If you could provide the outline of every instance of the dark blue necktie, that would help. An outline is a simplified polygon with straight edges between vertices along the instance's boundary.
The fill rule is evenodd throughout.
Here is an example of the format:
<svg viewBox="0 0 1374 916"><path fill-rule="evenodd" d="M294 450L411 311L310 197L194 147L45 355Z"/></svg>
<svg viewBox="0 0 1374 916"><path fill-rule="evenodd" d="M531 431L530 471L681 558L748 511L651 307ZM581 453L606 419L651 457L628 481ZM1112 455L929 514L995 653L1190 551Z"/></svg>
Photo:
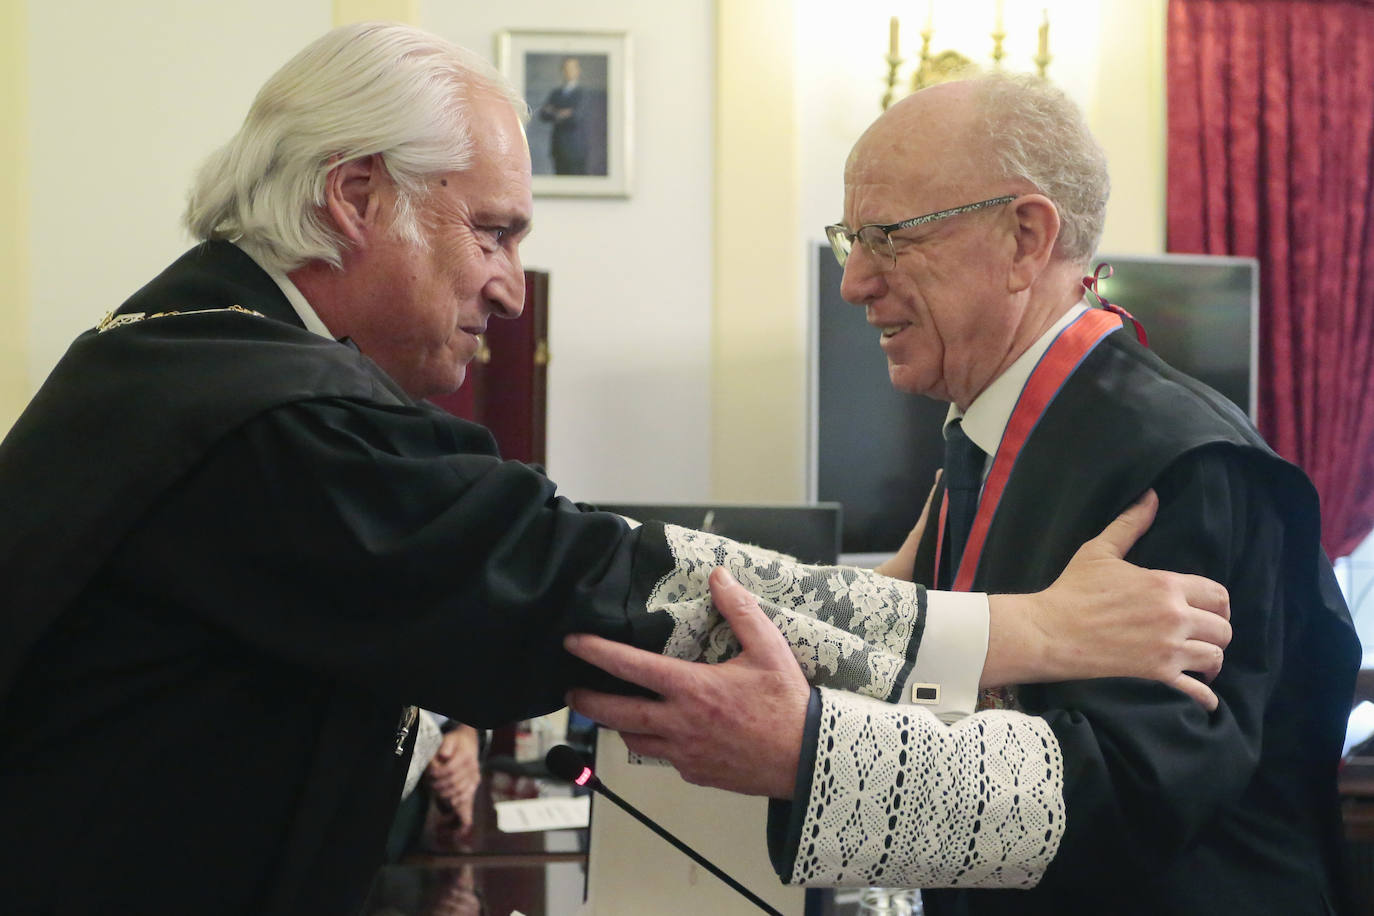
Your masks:
<svg viewBox="0 0 1374 916"><path fill-rule="evenodd" d="M948 425L945 434L944 482L948 495L948 548L950 558L951 582L956 576L977 508L986 454L975 445L963 431L961 422L957 420Z"/></svg>

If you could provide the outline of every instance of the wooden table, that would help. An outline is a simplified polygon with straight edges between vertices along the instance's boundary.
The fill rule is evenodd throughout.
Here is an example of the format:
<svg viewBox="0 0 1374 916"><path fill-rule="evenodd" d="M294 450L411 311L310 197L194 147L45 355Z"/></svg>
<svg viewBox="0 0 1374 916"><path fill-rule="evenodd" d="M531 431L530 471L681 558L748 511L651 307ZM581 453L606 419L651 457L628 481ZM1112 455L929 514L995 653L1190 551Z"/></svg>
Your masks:
<svg viewBox="0 0 1374 916"><path fill-rule="evenodd" d="M398 864L383 867L376 876L362 912L366 916L507 916L515 910L528 916L569 916L580 907L585 891L587 836L586 829L504 834L496 826L495 801L537 796L539 787L533 779L486 772L476 798L474 825L470 835L458 836L446 831L426 830L421 847L403 857Z"/></svg>

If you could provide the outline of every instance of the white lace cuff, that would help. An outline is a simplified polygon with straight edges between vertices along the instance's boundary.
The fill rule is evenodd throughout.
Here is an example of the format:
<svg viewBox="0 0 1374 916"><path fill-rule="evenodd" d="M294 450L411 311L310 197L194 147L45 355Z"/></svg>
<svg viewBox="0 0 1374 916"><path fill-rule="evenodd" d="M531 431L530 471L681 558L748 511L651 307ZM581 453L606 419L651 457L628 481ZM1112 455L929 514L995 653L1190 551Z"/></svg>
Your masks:
<svg viewBox="0 0 1374 916"><path fill-rule="evenodd" d="M946 727L922 706L892 705L824 689L815 760L799 846L788 883L839 886L954 887L1031 887L1037 884L1057 850L1065 827L1062 752L1049 726L1042 719L1006 711L984 711Z"/></svg>
<svg viewBox="0 0 1374 916"><path fill-rule="evenodd" d="M778 553L695 530L665 524L664 534L676 566L655 584L645 602L646 611L668 613L675 623L662 653L692 661L721 662L737 654L740 648L731 628L716 611L710 599L708 580L713 568L723 565L758 598L762 609L785 635L809 681L885 700L896 700L905 684L920 645L925 616L925 590L919 586L854 567L808 566Z"/></svg>

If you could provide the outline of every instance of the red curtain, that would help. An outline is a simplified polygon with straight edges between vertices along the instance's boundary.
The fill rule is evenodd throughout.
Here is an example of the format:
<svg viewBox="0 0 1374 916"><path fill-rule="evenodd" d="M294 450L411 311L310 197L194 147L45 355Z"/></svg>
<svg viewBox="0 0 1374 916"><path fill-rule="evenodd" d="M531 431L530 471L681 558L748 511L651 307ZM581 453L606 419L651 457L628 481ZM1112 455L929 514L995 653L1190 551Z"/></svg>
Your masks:
<svg viewBox="0 0 1374 916"><path fill-rule="evenodd" d="M1168 250L1258 257L1261 268L1259 415L1260 430L1277 451L1307 471L1322 499L1324 545L1333 557L1348 554L1374 527L1374 190L1374 1L1360 0L1170 0L1167 31L1168 153Z"/></svg>

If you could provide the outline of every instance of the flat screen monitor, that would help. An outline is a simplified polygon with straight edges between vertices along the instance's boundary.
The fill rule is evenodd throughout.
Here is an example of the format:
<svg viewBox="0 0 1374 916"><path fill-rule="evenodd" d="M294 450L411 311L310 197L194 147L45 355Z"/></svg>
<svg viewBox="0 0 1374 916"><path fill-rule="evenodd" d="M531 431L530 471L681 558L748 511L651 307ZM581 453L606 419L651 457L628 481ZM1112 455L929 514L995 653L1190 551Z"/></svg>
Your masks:
<svg viewBox="0 0 1374 916"><path fill-rule="evenodd" d="M1100 279L1099 288L1105 297L1140 319L1148 334L1150 348L1169 364L1213 388L1256 419L1258 372L1258 262L1252 258L1194 255L1126 256L1105 255L1094 259L1094 267L1105 261L1112 269L1112 276Z"/></svg>
<svg viewBox="0 0 1374 916"><path fill-rule="evenodd" d="M842 561L868 565L898 548L917 517L942 458L941 428L947 409L946 403L893 391L876 330L866 323L863 310L843 302L839 293L842 270L825 244L813 249L815 292L810 330L808 472L811 497L843 505ZM1151 348L1173 366L1213 387L1254 417L1257 385L1258 263L1250 258L1181 255L1103 256L1093 261L1109 261L1115 273L1100 284L1104 295L1136 316L1148 331Z"/></svg>
<svg viewBox="0 0 1374 916"><path fill-rule="evenodd" d="M830 502L797 505L787 504L698 503L595 503L597 509L612 512L640 521L658 521L683 527L706 531L734 540L763 547L789 555L804 563L826 565L835 563L839 552L842 510L838 503Z"/></svg>

